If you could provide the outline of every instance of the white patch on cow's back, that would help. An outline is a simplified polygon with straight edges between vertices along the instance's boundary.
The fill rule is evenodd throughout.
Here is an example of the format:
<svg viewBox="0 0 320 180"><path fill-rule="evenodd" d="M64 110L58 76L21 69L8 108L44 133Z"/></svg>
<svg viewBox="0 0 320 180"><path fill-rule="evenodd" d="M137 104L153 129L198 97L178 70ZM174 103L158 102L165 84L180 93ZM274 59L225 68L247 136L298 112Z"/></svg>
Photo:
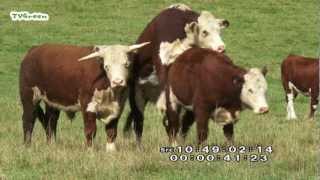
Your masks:
<svg viewBox="0 0 320 180"><path fill-rule="evenodd" d="M171 43L167 42L161 42L160 47L159 54L160 60L161 58L161 63L164 65L168 65L174 62L176 58L186 50L188 49L188 47L184 47L182 42L178 39Z"/></svg>
<svg viewBox="0 0 320 180"><path fill-rule="evenodd" d="M170 43L170 42L160 42L159 55L162 65L168 65L174 62L178 56L182 54L184 52L189 49L194 45L199 45L197 46L202 47L198 42L197 40L198 32L196 31L194 26L197 26L195 22L191 22L193 23L187 24L185 25L184 30L186 34L185 38L181 40L177 39Z"/></svg>
<svg viewBox="0 0 320 180"><path fill-rule="evenodd" d="M76 104L70 105L63 105L59 103L55 102L52 101L47 98L45 91L43 95L40 90L37 86L33 86L35 87L32 87L33 93L33 102L34 104L37 103L42 100L43 101L50 106L56 108L60 110L74 112L79 111L81 108L79 100L78 101Z"/></svg>
<svg viewBox="0 0 320 180"><path fill-rule="evenodd" d="M168 7L168 9L172 8L181 10L182 11L187 11L187 10L191 11L192 9L188 6L182 3L176 3L178 4L173 4Z"/></svg>
<svg viewBox="0 0 320 180"><path fill-rule="evenodd" d="M162 64L165 65L169 65L173 63L179 55L183 54L182 53L190 48L192 44L190 42L186 37L184 40L177 39L171 43L167 42L161 42L160 46L159 55Z"/></svg>

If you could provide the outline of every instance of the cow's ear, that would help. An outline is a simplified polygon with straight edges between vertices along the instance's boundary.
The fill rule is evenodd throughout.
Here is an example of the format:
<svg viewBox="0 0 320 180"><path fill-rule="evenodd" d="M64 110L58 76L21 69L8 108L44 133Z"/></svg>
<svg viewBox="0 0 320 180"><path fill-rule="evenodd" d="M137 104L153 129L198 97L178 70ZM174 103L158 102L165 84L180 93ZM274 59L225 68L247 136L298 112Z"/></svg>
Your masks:
<svg viewBox="0 0 320 180"><path fill-rule="evenodd" d="M264 76L266 76L266 75L268 71L268 70L266 66L264 66L261 70L261 71Z"/></svg>
<svg viewBox="0 0 320 180"><path fill-rule="evenodd" d="M186 34L191 33L193 33L198 34L199 30L199 26L197 22L192 22L188 24L186 24L185 29Z"/></svg>
<svg viewBox="0 0 320 180"><path fill-rule="evenodd" d="M232 79L234 85L240 88L241 88L244 83L244 81L243 77L238 76L234 76Z"/></svg>
<svg viewBox="0 0 320 180"><path fill-rule="evenodd" d="M229 27L230 24L228 20L223 19L222 18L219 22L220 27L223 29Z"/></svg>

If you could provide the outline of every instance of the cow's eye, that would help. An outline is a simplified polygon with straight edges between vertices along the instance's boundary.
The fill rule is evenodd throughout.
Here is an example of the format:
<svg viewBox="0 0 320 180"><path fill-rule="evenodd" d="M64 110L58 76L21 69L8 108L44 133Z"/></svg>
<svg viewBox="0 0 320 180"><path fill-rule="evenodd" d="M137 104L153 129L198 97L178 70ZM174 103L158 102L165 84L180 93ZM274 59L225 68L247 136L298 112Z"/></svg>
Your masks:
<svg viewBox="0 0 320 180"><path fill-rule="evenodd" d="M127 68L128 68L130 64L127 62L123 65Z"/></svg>
<svg viewBox="0 0 320 180"><path fill-rule="evenodd" d="M252 89L251 89L248 90L252 95L253 91Z"/></svg>
<svg viewBox="0 0 320 180"><path fill-rule="evenodd" d="M209 32L205 30L203 31L202 32L202 36L205 37L209 35Z"/></svg>

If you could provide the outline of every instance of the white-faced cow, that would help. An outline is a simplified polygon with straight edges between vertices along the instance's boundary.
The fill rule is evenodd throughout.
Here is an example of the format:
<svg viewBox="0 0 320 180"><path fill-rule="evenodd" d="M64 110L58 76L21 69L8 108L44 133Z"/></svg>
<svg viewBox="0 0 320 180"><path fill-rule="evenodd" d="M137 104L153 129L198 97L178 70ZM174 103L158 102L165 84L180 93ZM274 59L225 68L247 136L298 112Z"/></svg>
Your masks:
<svg viewBox="0 0 320 180"><path fill-rule="evenodd" d="M96 133L96 117L104 122L107 135L107 150L114 150L115 146L114 142L117 135L117 127L118 119L122 111L126 97L127 81L131 72L131 53L148 43L137 44L139 45L126 46L120 45L88 47L83 47L67 45L46 44L34 47L29 51L21 63L20 76L20 93L23 110L22 121L23 119L24 142L30 145L33 128L37 117L46 131L47 139L50 142L52 136L56 134L57 121L59 117L60 110L66 111L68 116L72 118L75 112L80 111L82 112L84 123L84 131L87 145L91 146L94 137ZM40 105L41 100L45 103L46 111L44 113ZM78 61L87 60L88 61L80 62Z"/></svg>
<svg viewBox="0 0 320 180"><path fill-rule="evenodd" d="M225 51L225 45L221 38L221 31L230 24L228 21L214 17L211 13L205 11L198 13L192 10L188 6L181 4L177 4L165 9L150 22L139 37L137 43L148 41L152 43L148 46L141 49L135 57L136 59L133 66L134 76L130 82L129 96L131 111L127 119L127 123L123 131L127 132L131 128L132 120L134 120L134 127L137 138L137 142L139 143L141 139L143 128L143 114L146 103L151 102L156 103L158 100L161 92L164 92L163 85L166 80L166 67L161 63L160 56L165 56L161 49L161 44L171 43L177 40L181 41L179 47L181 48L175 53L175 57L192 46L205 47L221 53Z"/></svg>
<svg viewBox="0 0 320 180"><path fill-rule="evenodd" d="M179 118L180 109L183 108L189 112L184 115L190 116L183 118L181 130L182 138L186 135L195 118L199 145L207 139L209 118L213 119L223 126L224 133L230 144L233 140L233 127L239 113L243 107L248 107L252 109L254 113L260 114L267 113L269 109L266 99L267 85L265 77L266 73L266 69L261 70L257 68L253 68L248 70L244 69L233 64L231 60L226 55L207 49L194 47L187 50L176 59L170 66L168 72L167 83L165 87L166 91L166 112L169 124L165 125L169 137L169 141L172 145L176 145L176 136L180 129Z"/></svg>
<svg viewBox="0 0 320 180"><path fill-rule="evenodd" d="M319 101L319 59L310 58L294 55L289 55L283 62L281 67L282 83L286 94L287 108L287 119L296 119L297 117L295 112L293 103L294 99L300 93L311 97L309 118L311 119L314 118L314 114L317 108Z"/></svg>

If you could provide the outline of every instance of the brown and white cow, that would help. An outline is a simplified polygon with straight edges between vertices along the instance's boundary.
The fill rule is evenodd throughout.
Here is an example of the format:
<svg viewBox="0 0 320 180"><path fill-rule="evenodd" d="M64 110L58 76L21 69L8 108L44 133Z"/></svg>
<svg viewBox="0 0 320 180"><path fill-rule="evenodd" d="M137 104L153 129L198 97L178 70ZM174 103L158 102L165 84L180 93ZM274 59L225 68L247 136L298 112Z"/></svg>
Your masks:
<svg viewBox="0 0 320 180"><path fill-rule="evenodd" d="M23 122L24 140L25 144L30 144L33 129L36 118L39 118L46 132L48 142L50 142L52 136L56 134L57 121L59 117L60 110L66 111L69 117L74 117L74 113L78 111L82 112L84 123L84 131L86 138L86 144L91 147L96 131L96 118L104 122L107 135L106 150L114 150L115 146L114 142L117 135L117 127L118 119L122 111L126 97L127 81L130 75L131 59L131 53L148 43L137 44L139 45L126 46L120 45L89 47L84 47L68 45L46 44L34 47L30 50L24 58L21 64L20 75L20 95L23 108L23 114L22 118ZM41 100L45 103L46 111L44 113L40 105ZM87 60L83 62L78 61Z"/></svg>
<svg viewBox="0 0 320 180"><path fill-rule="evenodd" d="M266 99L267 83L265 77L267 71L254 68L247 70L233 64L231 60L226 55L215 52L209 49L199 48L195 47L187 50L174 61L170 66L168 72L168 80L166 86L166 101L167 107L166 112L168 120L168 124L166 128L169 138L169 142L174 145L176 144L176 135L179 131L179 112L182 107L189 112L185 115L190 116L183 119L181 131L183 137L185 137L195 118L197 127L198 143L201 144L207 139L209 118L212 118L223 126L223 130L226 137L229 142L233 142L233 126L237 119L238 114L244 106L251 108L257 114L268 113L268 105Z"/></svg>
<svg viewBox="0 0 320 180"><path fill-rule="evenodd" d="M297 117L294 108L294 100L299 92L307 96L311 96L310 110L309 119L314 118L314 114L317 108L319 101L319 60L314 58L309 58L301 56L293 55L289 55L283 62L281 68L281 74L283 87L285 91L286 95L287 107L287 119L296 119Z"/></svg>
<svg viewBox="0 0 320 180"><path fill-rule="evenodd" d="M133 67L135 75L130 82L129 96L131 111L128 117L124 131L126 132L131 128L132 120L134 120L134 127L137 137L137 142L139 143L141 139L143 127L143 114L146 103L149 102L155 103L158 101L160 94L164 91L163 86L165 81L166 73L165 66L161 64L160 56L163 55L161 48L161 44L171 43L177 40L181 41L182 47L176 55L193 46L205 47L220 52L224 52L225 48L225 44L222 40L221 35L222 30L229 25L228 21L223 19L219 19L213 16L210 12L204 11L200 13L194 11L186 5L181 4L177 4L169 7L158 14L147 26L138 38L137 43L144 42L151 42L150 46L141 49L136 56Z"/></svg>

